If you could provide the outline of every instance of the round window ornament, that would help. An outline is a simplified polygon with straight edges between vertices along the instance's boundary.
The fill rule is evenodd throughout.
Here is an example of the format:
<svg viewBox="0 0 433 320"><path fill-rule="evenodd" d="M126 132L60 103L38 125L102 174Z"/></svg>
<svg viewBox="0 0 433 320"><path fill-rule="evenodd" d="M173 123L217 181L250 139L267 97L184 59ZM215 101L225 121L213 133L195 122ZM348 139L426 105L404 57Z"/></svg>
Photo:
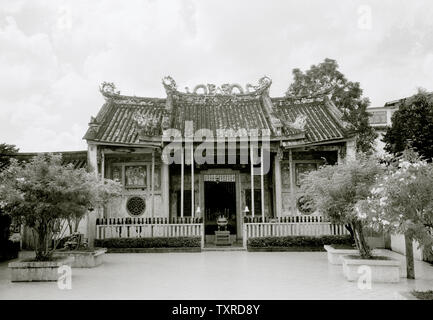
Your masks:
<svg viewBox="0 0 433 320"><path fill-rule="evenodd" d="M128 213L132 216L137 216L141 215L145 212L146 206L145 198L144 200L143 198L136 196L134 196L129 198L126 204L126 206Z"/></svg>
<svg viewBox="0 0 433 320"><path fill-rule="evenodd" d="M301 196L297 199L296 204L299 211L304 215L309 215L313 213L314 212L314 208L311 206L313 205L311 197L307 196L308 195L304 195L302 196Z"/></svg>

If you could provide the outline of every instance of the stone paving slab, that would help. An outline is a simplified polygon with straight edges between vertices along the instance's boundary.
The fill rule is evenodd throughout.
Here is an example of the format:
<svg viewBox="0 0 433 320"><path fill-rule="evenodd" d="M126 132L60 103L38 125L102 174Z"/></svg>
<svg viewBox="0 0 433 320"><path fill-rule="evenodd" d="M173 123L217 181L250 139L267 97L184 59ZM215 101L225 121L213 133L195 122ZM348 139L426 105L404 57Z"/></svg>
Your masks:
<svg viewBox="0 0 433 320"><path fill-rule="evenodd" d="M198 253L150 253L106 254L104 265L89 269L73 269L72 290L60 290L55 283L11 283L7 262L0 263L0 299L192 299L306 299L403 299L399 292L407 292L414 289L425 290L433 288L433 266L427 263L417 261L415 264L417 279L413 280L402 278L399 284L372 284L372 289L359 290L356 282L349 282L345 280L340 266L327 264L326 252L256 252L234 251L221 252L210 251ZM383 249L383 253L404 261L404 256Z"/></svg>

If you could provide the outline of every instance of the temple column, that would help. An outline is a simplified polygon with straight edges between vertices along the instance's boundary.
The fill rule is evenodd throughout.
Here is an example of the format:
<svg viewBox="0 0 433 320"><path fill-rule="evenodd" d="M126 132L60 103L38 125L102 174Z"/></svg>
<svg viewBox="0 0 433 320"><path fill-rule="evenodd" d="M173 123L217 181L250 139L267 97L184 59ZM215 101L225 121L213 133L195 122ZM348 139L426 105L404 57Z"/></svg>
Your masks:
<svg viewBox="0 0 433 320"><path fill-rule="evenodd" d="M263 154L264 150L262 145L261 150L261 166L260 170L261 170L260 174L261 190L261 204L262 218L262 222L265 222L265 207L264 188L264 163L263 165L264 158Z"/></svg>
<svg viewBox="0 0 433 320"><path fill-rule="evenodd" d="M152 156L151 175L151 216L153 219L154 215L154 194L154 187L155 177L154 179L155 173L155 151L152 151Z"/></svg>
<svg viewBox="0 0 433 320"><path fill-rule="evenodd" d="M250 173L251 185L251 214L253 218L254 216L254 166L253 159L254 161L253 152L253 146L251 142L250 143L250 165L251 169Z"/></svg>
<svg viewBox="0 0 433 320"><path fill-rule="evenodd" d="M101 148L101 177L102 181L105 181L105 155L104 150L105 149Z"/></svg>
<svg viewBox="0 0 433 320"><path fill-rule="evenodd" d="M294 168L292 151L293 150L289 149L289 163L290 181L290 185L291 205L291 215L296 215L296 196L294 186L295 182L294 175Z"/></svg>
<svg viewBox="0 0 433 320"><path fill-rule="evenodd" d="M343 162L344 157L344 153L343 146L338 146L337 155L337 164L342 164Z"/></svg>
<svg viewBox="0 0 433 320"><path fill-rule="evenodd" d="M191 142L191 217L194 218L195 211L194 194L195 196L194 183L194 158L193 145Z"/></svg>
<svg viewBox="0 0 433 320"><path fill-rule="evenodd" d="M86 227L88 243L89 248L94 248L94 242L96 235L96 219L100 214L100 208L94 208L94 211L90 212L88 210L86 215L87 225ZM98 149L97 145L89 144L88 143L87 163L90 170L94 172L97 178L98 176Z"/></svg>
<svg viewBox="0 0 433 320"><path fill-rule="evenodd" d="M184 149L182 145L181 150L181 196L181 210L180 214L182 219L184 216Z"/></svg>
<svg viewBox="0 0 433 320"><path fill-rule="evenodd" d="M170 212L169 214L170 209L169 205L170 201L169 200L170 196L169 191L169 165L163 161L161 168L161 176L162 184L161 182L162 199L163 203L162 204L163 212L163 216L169 218L170 216Z"/></svg>
<svg viewBox="0 0 433 320"><path fill-rule="evenodd" d="M105 153L103 148L101 148L101 178L104 183L105 183ZM103 204L102 211L99 216L101 218L105 218L106 216L106 206L104 205Z"/></svg>
<svg viewBox="0 0 433 320"><path fill-rule="evenodd" d="M94 172L97 177L98 175L98 170L97 153L98 149L97 145L89 144L88 145L87 162L88 168L89 166L90 171Z"/></svg>
<svg viewBox="0 0 433 320"><path fill-rule="evenodd" d="M356 157L356 141L357 140L353 139L346 142L346 159L350 160L354 160Z"/></svg>
<svg viewBox="0 0 433 320"><path fill-rule="evenodd" d="M282 199L281 178L281 158L279 153L277 153L274 158L274 191L275 207L274 205L275 211L275 217L281 217L282 205Z"/></svg>

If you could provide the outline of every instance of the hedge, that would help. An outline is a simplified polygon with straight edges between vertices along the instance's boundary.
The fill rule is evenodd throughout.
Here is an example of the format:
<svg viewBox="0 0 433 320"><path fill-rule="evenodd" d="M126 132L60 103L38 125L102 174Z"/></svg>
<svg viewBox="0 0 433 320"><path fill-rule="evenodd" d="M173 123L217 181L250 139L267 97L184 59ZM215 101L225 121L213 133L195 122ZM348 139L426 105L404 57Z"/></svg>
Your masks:
<svg viewBox="0 0 433 320"><path fill-rule="evenodd" d="M201 237L156 237L154 238L115 238L99 239L95 239L94 245L97 247L112 248L182 248L201 247Z"/></svg>
<svg viewBox="0 0 433 320"><path fill-rule="evenodd" d="M20 249L20 242L13 242L9 240L10 234L11 234L10 229L11 224L12 220L10 216L4 213L0 211L0 261L10 260L18 257L18 252Z"/></svg>
<svg viewBox="0 0 433 320"><path fill-rule="evenodd" d="M322 236L294 236L272 237L252 238L248 239L247 246L253 248L260 248L283 247L307 247L311 248L318 247L323 247L323 245L331 244L335 244L352 245L353 241L350 235L344 235L340 236L334 235L326 235Z"/></svg>
<svg viewBox="0 0 433 320"><path fill-rule="evenodd" d="M3 242L0 246L0 261L3 261L18 258L18 253L20 250L20 243L18 242L13 242L8 240L7 242Z"/></svg>

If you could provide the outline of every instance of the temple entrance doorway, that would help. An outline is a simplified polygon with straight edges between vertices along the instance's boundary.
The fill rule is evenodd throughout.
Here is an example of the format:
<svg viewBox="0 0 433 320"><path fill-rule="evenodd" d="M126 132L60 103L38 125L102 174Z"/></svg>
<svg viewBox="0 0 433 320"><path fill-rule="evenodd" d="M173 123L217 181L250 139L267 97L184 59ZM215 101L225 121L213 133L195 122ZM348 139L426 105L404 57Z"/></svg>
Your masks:
<svg viewBox="0 0 433 320"><path fill-rule="evenodd" d="M235 241L237 232L237 221L236 198L236 185L235 181L220 181L216 178L215 181L204 181L204 202L205 212L204 217L205 233L206 243L214 243L215 231L218 231L217 219L221 216L225 217L228 221L227 227L227 231L230 231L230 235Z"/></svg>

